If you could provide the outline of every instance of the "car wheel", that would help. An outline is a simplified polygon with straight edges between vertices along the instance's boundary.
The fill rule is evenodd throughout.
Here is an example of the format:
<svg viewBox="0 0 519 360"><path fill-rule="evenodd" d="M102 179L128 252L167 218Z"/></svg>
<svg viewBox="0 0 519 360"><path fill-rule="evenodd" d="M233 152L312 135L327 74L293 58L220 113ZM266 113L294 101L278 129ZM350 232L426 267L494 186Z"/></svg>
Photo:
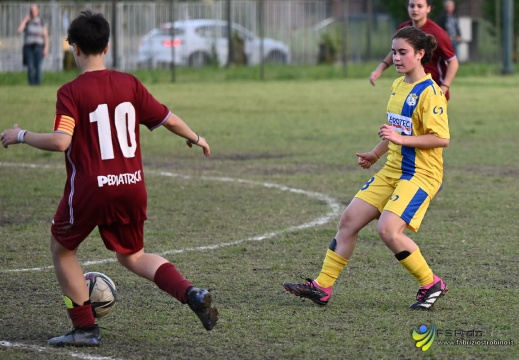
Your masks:
<svg viewBox="0 0 519 360"><path fill-rule="evenodd" d="M208 65L209 61L209 56L205 53L200 51L194 53L189 56L189 61L188 59L189 66L194 67L202 67Z"/></svg>
<svg viewBox="0 0 519 360"><path fill-rule="evenodd" d="M265 62L267 64L272 64L283 65L287 63L287 55L281 51L275 50L266 55Z"/></svg>

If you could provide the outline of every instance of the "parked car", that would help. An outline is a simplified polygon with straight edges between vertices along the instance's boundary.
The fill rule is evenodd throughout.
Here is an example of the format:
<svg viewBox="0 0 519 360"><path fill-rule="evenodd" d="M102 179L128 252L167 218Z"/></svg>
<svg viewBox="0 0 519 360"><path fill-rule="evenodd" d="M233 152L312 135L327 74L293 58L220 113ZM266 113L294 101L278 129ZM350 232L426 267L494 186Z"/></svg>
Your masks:
<svg viewBox="0 0 519 360"><path fill-rule="evenodd" d="M228 52L227 21L208 19L199 19L197 20L188 20L165 23L149 32L141 41L138 54L138 66L150 67L171 64L174 53L175 65L198 67L217 62L220 66L228 63ZM244 62L249 65L259 64L261 57L261 39L237 23L231 23L232 36L239 40L236 50L243 48ZM263 38L263 58L266 63L273 64L288 64L290 60L290 51L287 45L275 39Z"/></svg>

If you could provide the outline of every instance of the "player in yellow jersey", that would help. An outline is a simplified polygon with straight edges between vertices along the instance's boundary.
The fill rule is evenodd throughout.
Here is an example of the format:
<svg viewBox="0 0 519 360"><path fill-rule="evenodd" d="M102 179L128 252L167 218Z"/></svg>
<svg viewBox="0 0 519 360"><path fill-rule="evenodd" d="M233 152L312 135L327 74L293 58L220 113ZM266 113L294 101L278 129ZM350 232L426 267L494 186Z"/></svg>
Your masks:
<svg viewBox="0 0 519 360"><path fill-rule="evenodd" d="M404 233L405 228L417 232L431 200L441 186L443 174L443 163L442 150L449 145L449 134L446 97L442 90L424 70L424 65L430 60L437 45L436 39L417 28L408 26L398 30L392 38L393 62L398 73L405 75L394 81L387 109L388 122L379 128L378 135L382 140L373 150L365 153L357 153L358 164L367 170L387 152L387 161L383 168L364 185L341 215L338 232L327 250L320 275L314 280L307 278L305 283L283 283L285 289L295 295L310 299L319 305L326 305L331 296L332 286L350 259L357 241L359 231L372 221L378 219L377 232L382 240L408 272L416 278L420 285L415 303L411 304L411 309L430 310L437 299L448 291L448 287L442 279L433 273L415 242Z"/></svg>

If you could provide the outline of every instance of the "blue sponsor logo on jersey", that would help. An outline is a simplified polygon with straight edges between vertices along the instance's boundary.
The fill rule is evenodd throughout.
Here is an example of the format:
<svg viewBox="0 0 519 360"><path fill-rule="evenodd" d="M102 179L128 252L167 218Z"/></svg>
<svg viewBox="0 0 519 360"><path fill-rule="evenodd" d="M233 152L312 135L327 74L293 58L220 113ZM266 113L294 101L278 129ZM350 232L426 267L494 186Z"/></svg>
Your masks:
<svg viewBox="0 0 519 360"><path fill-rule="evenodd" d="M436 115L442 115L444 112L444 110L442 106L435 106L433 109L433 113Z"/></svg>

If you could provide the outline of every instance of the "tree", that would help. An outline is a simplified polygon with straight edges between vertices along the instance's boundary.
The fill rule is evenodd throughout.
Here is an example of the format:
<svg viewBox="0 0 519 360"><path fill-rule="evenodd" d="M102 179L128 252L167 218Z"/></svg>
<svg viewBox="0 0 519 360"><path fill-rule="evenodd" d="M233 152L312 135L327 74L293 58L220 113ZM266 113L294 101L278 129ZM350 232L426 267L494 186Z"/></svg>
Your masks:
<svg viewBox="0 0 519 360"><path fill-rule="evenodd" d="M485 0L483 8L484 18L494 25L494 28L491 29L494 35L496 34L495 30L501 25L502 9L502 0ZM519 33L519 3L516 1L514 1L514 34L516 38Z"/></svg>
<svg viewBox="0 0 519 360"><path fill-rule="evenodd" d="M484 18L490 22L494 26L489 29L491 35L496 36L501 32L502 20L502 0L485 0L483 10L484 14ZM519 51L518 47L519 37L519 3L516 1L514 1L513 17L514 17L513 29L514 43L514 61L517 62L519 58Z"/></svg>

